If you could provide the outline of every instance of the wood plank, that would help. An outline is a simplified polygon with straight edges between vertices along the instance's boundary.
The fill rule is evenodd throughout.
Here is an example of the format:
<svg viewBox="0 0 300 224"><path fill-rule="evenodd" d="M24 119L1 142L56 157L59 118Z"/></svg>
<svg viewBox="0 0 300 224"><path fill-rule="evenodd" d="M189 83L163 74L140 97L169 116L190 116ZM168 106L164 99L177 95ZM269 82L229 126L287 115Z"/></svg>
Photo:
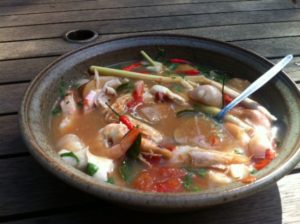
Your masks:
<svg viewBox="0 0 300 224"><path fill-rule="evenodd" d="M9 216L13 219L14 215L42 211L49 209L56 208L56 214L46 213L45 217L41 217L18 221L10 223L50 223L54 222L65 223L77 223L88 222L100 217L105 220L118 221L122 215L122 222L126 223L132 220L132 216L136 220L140 219L147 223L188 223L232 223L236 224L243 223L259 223L272 224L282 220L285 223L296 223L300 218L297 214L297 209L300 205L300 175L299 173L286 176L270 188L250 197L234 202L219 206L205 209L190 213L164 214L152 214L145 219L145 213L138 212L112 206L106 202L94 198L71 188L57 180L38 165L29 157L25 158L8 159L0 163L0 168L5 168L6 172L0 172L1 180L5 180L0 186L0 193L1 197L0 206L0 216ZM66 206L72 206L76 212L72 209L62 208ZM23 188L20 192L20 184ZM73 206L81 205L77 208Z"/></svg>
<svg viewBox="0 0 300 224"><path fill-rule="evenodd" d="M78 11L58 12L43 14L36 14L13 16L1 16L0 27L21 26L28 25L47 24L56 23L75 22L120 19L154 17L163 16L161 17L180 15L203 14L214 13L244 11L262 10L283 9L291 9L295 7L300 7L291 5L290 2L282 1L275 4L272 2L262 2L258 5L257 2L247 1L243 1L241 2L223 2L207 4L191 4L171 5L140 7L117 9L94 10L86 11Z"/></svg>
<svg viewBox="0 0 300 224"><path fill-rule="evenodd" d="M203 15L193 15L177 16L153 18L146 18L128 19L105 21L98 21L74 23L68 23L26 26L20 27L0 28L1 35L0 42L25 40L57 38L62 36L66 31L76 29L91 29L97 31L100 35L129 33L133 32L162 31L167 31L185 29L181 32L194 33L198 33L202 35L208 32L214 32L218 38L221 32L230 35L235 30L237 30L231 39L237 38L241 39L256 38L265 38L283 36L288 36L299 35L299 22L292 22L300 19L300 9L294 9L290 10L270 11L254 11L244 12L222 13ZM258 32L254 29L262 29L266 32ZM244 29L248 35L244 37ZM237 31L243 29L242 33ZM280 18L277 14L280 13Z"/></svg>
<svg viewBox="0 0 300 224"><path fill-rule="evenodd" d="M183 29L168 31L162 31L140 32L143 33L171 33L197 35L212 38L216 38L225 41L231 42L235 44L254 51L266 57L281 57L289 53L296 55L300 55L300 36L290 37L273 38L265 39L255 39L255 38L268 35L268 31L272 37L272 35L284 35L281 31L272 29L266 24L252 24L245 27L241 26L239 30L232 27L216 27L210 28L188 29ZM32 57L40 57L58 55L65 53L68 51L75 49L83 45L65 42L62 38L55 38L53 39L33 40L17 42L12 42L0 43L0 60L14 59ZM100 37L98 41L102 41L118 37L127 36L127 34L116 34L112 35L104 35ZM288 24L282 27L283 30L290 30ZM257 32L258 27L267 32ZM297 29L291 29L291 32L298 32ZM252 40L242 40L243 37L246 37ZM226 32L222 32L225 28ZM5 52L11 52L8 54ZM235 41L240 40L242 41Z"/></svg>
<svg viewBox="0 0 300 224"><path fill-rule="evenodd" d="M36 1L34 0L25 0L27 1L21 0L1 0L0 3L0 7L11 6L17 5L20 6L20 5L23 6L45 4L52 4L67 3L80 2L80 0L40 0ZM84 0L87 1L96 1L94 0Z"/></svg>
<svg viewBox="0 0 300 224"><path fill-rule="evenodd" d="M22 98L27 87L28 87L28 83L23 83L21 84L16 84L4 85L0 85L0 114L7 113L14 113L18 111L21 103Z"/></svg>
<svg viewBox="0 0 300 224"><path fill-rule="evenodd" d="M23 142L20 131L18 123L18 116L16 115L9 115L7 116L0 116L0 125L1 123L0 130L0 157L2 156L13 155L17 153L25 153L29 151L27 149Z"/></svg>
<svg viewBox="0 0 300 224"><path fill-rule="evenodd" d="M47 57L45 58L36 58L24 59L9 61L0 61L0 83L5 83L19 81L26 81L30 80L37 75L39 71L40 71L49 64L55 59L58 57Z"/></svg>
<svg viewBox="0 0 300 224"><path fill-rule="evenodd" d="M92 197L86 194L81 193L65 184L60 181L45 170L41 166L35 162L31 156L25 157L5 159L0 160L0 170L5 171L0 174L1 178L0 191L0 217L15 214L36 211L54 208L61 208L67 205L70 206L78 205L82 203L95 201Z"/></svg>
<svg viewBox="0 0 300 224"><path fill-rule="evenodd" d="M14 4L14 6L6 7L0 7L0 15L12 15L44 13L55 12L83 10L105 9L110 8L135 7L146 7L156 5L163 5L186 4L191 4L191 3L195 4L199 3L208 4L214 2L236 2L239 0L163 0L159 1L147 0L141 0L137 1L133 0L124 0L120 1L116 0L103 0L99 1L95 1L73 2L72 4L66 3L60 3L52 4L47 1L47 4L40 4L30 5L30 7L26 7ZM244 0L247 1L254 1L259 2L262 0Z"/></svg>

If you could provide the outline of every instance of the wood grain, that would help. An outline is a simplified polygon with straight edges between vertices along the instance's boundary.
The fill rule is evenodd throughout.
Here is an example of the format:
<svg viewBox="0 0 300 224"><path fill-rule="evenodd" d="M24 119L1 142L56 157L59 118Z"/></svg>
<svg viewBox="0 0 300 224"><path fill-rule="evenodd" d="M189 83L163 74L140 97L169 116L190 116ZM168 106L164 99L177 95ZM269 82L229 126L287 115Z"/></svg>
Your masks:
<svg viewBox="0 0 300 224"><path fill-rule="evenodd" d="M40 71L53 61L53 60L57 58L58 57L48 57L44 58L36 58L24 59L8 61L0 61L0 69L1 73L0 78L0 83L6 83L20 81L26 81L30 80L37 75L39 71Z"/></svg>
<svg viewBox="0 0 300 224"><path fill-rule="evenodd" d="M92 202L94 199L89 195L81 193L65 184L60 181L45 170L30 157L26 157L14 158L0 160L0 170L4 171L6 172L1 172L0 185L0 217L14 214L37 211L54 208L61 208L65 206L71 206L83 204L86 204L87 201Z"/></svg>
<svg viewBox="0 0 300 224"><path fill-rule="evenodd" d="M231 39L235 33L234 39L241 32L238 30L228 29L229 33L211 32L205 32L202 36L211 38L215 38L233 43L244 48L252 50L265 57L279 58L289 53L296 55L300 55L300 37L298 36L274 38L246 40L229 40L228 35ZM67 43L60 38L53 38L55 39L35 40L15 42L0 43L0 60L7 60L24 58L31 57L41 57L59 55L84 45L71 43ZM142 32L145 33L170 33L181 34L200 35L202 34L195 29L189 30L181 29L183 30L162 31ZM118 37L128 36L128 34L116 34L114 35L103 35L96 41L103 41ZM247 31L244 35L250 35ZM10 54L6 54L5 52L10 52ZM230 34L230 30L233 32ZM254 29L252 33L253 35Z"/></svg>
<svg viewBox="0 0 300 224"><path fill-rule="evenodd" d="M23 142L21 135L20 130L18 123L18 116L16 115L8 115L6 116L0 116L0 159L2 155L3 156L12 156L19 153L24 153L29 151L27 149Z"/></svg>
<svg viewBox="0 0 300 224"><path fill-rule="evenodd" d="M4 85L0 85L0 114L10 113L14 113L18 111L24 94L27 87L28 87L28 83L24 83L20 84L16 84Z"/></svg>
<svg viewBox="0 0 300 224"><path fill-rule="evenodd" d="M291 6L289 2L285 1L279 2L275 4L272 2L262 2L258 5L257 2L247 1L241 1L239 2L223 2L207 4L186 4L172 5L154 6L144 7L124 8L121 10L112 8L103 10L91 10L87 13L86 11L80 11L58 12L43 14L36 14L13 16L1 16L0 27L22 26L27 25L47 24L73 22L91 21L100 20L104 21L108 20L136 18L143 18L150 17L183 15L216 13L225 12L248 11L258 10L291 9L299 6Z"/></svg>
<svg viewBox="0 0 300 224"><path fill-rule="evenodd" d="M195 4L199 3L206 4L217 2L238 2L238 0L165 0L161 1L145 0L141 0L137 1L133 0L124 0L120 1L116 0L103 0L97 1L72 2L72 4L66 3L56 3L54 4L48 1L46 2L49 4L33 4L29 6L31 7L25 6L31 3L30 2L25 5L13 4L13 6L5 5L6 7L0 7L0 15L9 15L30 14L43 13L69 11L73 11L101 9L113 8L134 7L146 7L156 5L162 5L185 4L191 4L191 3ZM247 1L253 1L260 2L260 0L244 0ZM5 0L11 4L11 0ZM20 2L24 3L24 1L18 0ZM2 6L4 5L3 0L2 1ZM32 2L37 2L34 0L32 0Z"/></svg>
<svg viewBox="0 0 300 224"><path fill-rule="evenodd" d="M100 35L155 31L170 31L174 30L179 32L194 33L200 35L204 35L207 33L214 33L214 36L219 39L222 38L227 40L264 38L299 35L299 22L293 22L300 19L300 9L292 9L290 10L268 11L257 11L226 13L209 14L201 15L191 15L151 18L141 18L125 19L106 21L79 22L75 23L65 23L41 25L28 26L4 28L0 28L0 32L4 35L0 35L0 42L13 41L56 38L61 37L67 31L75 29L91 29L97 31ZM262 29L266 32L254 32L258 29ZM277 16L280 12L280 17ZM226 34L224 38L222 36Z"/></svg>

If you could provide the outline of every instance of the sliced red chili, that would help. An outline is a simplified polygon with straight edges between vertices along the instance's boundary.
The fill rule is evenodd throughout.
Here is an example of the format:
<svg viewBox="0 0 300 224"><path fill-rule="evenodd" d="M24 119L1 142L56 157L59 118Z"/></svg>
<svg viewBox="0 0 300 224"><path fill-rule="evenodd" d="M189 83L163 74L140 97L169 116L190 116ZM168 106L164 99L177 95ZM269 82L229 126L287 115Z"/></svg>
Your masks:
<svg viewBox="0 0 300 224"><path fill-rule="evenodd" d="M134 126L130 121L127 116L123 115L119 116L120 123L121 122L125 125L126 125L129 130L131 130L135 127Z"/></svg>
<svg viewBox="0 0 300 224"><path fill-rule="evenodd" d="M180 71L175 72L178 74L182 74L192 76L201 74L200 73L200 71L196 69L192 69L188 70Z"/></svg>
<svg viewBox="0 0 300 224"><path fill-rule="evenodd" d="M260 170L267 166L267 165L272 161L268 159L262 159L258 161L254 164L254 168L257 170Z"/></svg>
<svg viewBox="0 0 300 224"><path fill-rule="evenodd" d="M230 103L233 99L232 97L226 94L223 95L224 100L224 104L226 105Z"/></svg>
<svg viewBox="0 0 300 224"><path fill-rule="evenodd" d="M176 58L172 58L168 60L172 63L187 64L193 64L191 62L184 59Z"/></svg>
<svg viewBox="0 0 300 224"><path fill-rule="evenodd" d="M122 68L122 70L129 71L131 71L141 66L141 64L139 61L138 63L134 63L129 65Z"/></svg>

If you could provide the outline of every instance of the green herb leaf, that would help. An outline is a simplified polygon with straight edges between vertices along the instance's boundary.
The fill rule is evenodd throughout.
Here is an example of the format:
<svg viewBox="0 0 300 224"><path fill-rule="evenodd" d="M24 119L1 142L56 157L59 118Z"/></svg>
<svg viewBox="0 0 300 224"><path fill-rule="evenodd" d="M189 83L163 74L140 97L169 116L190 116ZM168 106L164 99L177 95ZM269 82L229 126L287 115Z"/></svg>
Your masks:
<svg viewBox="0 0 300 224"><path fill-rule="evenodd" d="M257 170L253 168L250 172L251 175L252 173L252 175L258 172L257 171Z"/></svg>
<svg viewBox="0 0 300 224"><path fill-rule="evenodd" d="M134 88L134 86L133 82L126 82L128 83L124 83L117 87L116 91L119 93L127 93L131 92Z"/></svg>
<svg viewBox="0 0 300 224"><path fill-rule="evenodd" d="M192 174L190 173L188 173L188 174L184 176L183 181L183 186L186 190L190 190L193 184Z"/></svg>
<svg viewBox="0 0 300 224"><path fill-rule="evenodd" d="M78 157L72 152L66 152L61 154L60 153L60 157L71 157L75 159L78 164L80 162Z"/></svg>
<svg viewBox="0 0 300 224"><path fill-rule="evenodd" d="M166 54L166 53L165 49L161 48L158 48L158 52L156 56L155 55L155 60L160 60L161 58L165 58Z"/></svg>
<svg viewBox="0 0 300 224"><path fill-rule="evenodd" d="M132 170L131 164L130 164L131 162L129 158L125 158L122 162L120 166L119 167L119 172L123 180L127 182L129 181L131 172Z"/></svg>
<svg viewBox="0 0 300 224"><path fill-rule="evenodd" d="M200 177L205 177L207 173L207 169L203 168L197 168L199 169L195 169L194 172L194 173Z"/></svg>
<svg viewBox="0 0 300 224"><path fill-rule="evenodd" d="M171 84L171 88L172 90L180 93L184 91L183 87L181 85L177 84L173 84L172 86Z"/></svg>
<svg viewBox="0 0 300 224"><path fill-rule="evenodd" d="M244 155L244 153L242 149L235 149L234 151L235 153L240 155Z"/></svg>
<svg viewBox="0 0 300 224"><path fill-rule="evenodd" d="M184 168L190 173L192 173L200 177L205 177L207 173L207 169L203 168Z"/></svg>
<svg viewBox="0 0 300 224"><path fill-rule="evenodd" d="M128 157L133 158L131 159L136 159L138 156L140 152L140 148L141 144L142 136L143 135L139 134L136 139L127 152Z"/></svg>
<svg viewBox="0 0 300 224"><path fill-rule="evenodd" d="M58 105L56 106L52 109L51 114L54 116L61 114L62 111L60 106Z"/></svg>
<svg viewBox="0 0 300 224"><path fill-rule="evenodd" d="M68 87L65 81L61 80L63 81L60 81L59 90L59 95L62 97L64 97L66 94Z"/></svg>
<svg viewBox="0 0 300 224"><path fill-rule="evenodd" d="M92 163L88 163L87 166L87 174L91 176L92 176L98 171L99 167L96 165Z"/></svg>
<svg viewBox="0 0 300 224"><path fill-rule="evenodd" d="M113 178L114 177L109 177L106 182L110 184L115 184L115 182Z"/></svg>

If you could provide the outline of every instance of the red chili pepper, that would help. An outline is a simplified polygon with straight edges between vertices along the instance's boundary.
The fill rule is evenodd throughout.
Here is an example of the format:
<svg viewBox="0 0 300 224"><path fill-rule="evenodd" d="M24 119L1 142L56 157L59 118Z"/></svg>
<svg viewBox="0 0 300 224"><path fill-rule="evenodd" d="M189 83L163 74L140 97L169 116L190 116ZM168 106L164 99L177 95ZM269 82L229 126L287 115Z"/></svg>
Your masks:
<svg viewBox="0 0 300 224"><path fill-rule="evenodd" d="M196 69L189 69L191 70L180 71L176 71L177 74L182 74L192 76L201 74L200 73L200 71Z"/></svg>
<svg viewBox="0 0 300 224"><path fill-rule="evenodd" d="M226 105L230 103L233 99L232 97L226 94L223 95L224 100L224 104Z"/></svg>
<svg viewBox="0 0 300 224"><path fill-rule="evenodd" d="M130 121L127 116L123 115L122 114L119 118L120 122L121 122L125 125L126 125L129 130L131 130L135 127L134 126Z"/></svg>
<svg viewBox="0 0 300 224"><path fill-rule="evenodd" d="M127 116L123 115L121 115L117 112L107 103L106 104L113 112L116 116L118 116L120 122L127 126L128 129L131 130L135 127L134 126L130 121Z"/></svg>
<svg viewBox="0 0 300 224"><path fill-rule="evenodd" d="M131 71L135 69L136 68L140 67L141 65L139 61L138 63L134 63L124 67L121 69L127 71Z"/></svg>
<svg viewBox="0 0 300 224"><path fill-rule="evenodd" d="M193 64L191 62L184 59L176 58L172 58L168 60L172 63L185 64Z"/></svg>

